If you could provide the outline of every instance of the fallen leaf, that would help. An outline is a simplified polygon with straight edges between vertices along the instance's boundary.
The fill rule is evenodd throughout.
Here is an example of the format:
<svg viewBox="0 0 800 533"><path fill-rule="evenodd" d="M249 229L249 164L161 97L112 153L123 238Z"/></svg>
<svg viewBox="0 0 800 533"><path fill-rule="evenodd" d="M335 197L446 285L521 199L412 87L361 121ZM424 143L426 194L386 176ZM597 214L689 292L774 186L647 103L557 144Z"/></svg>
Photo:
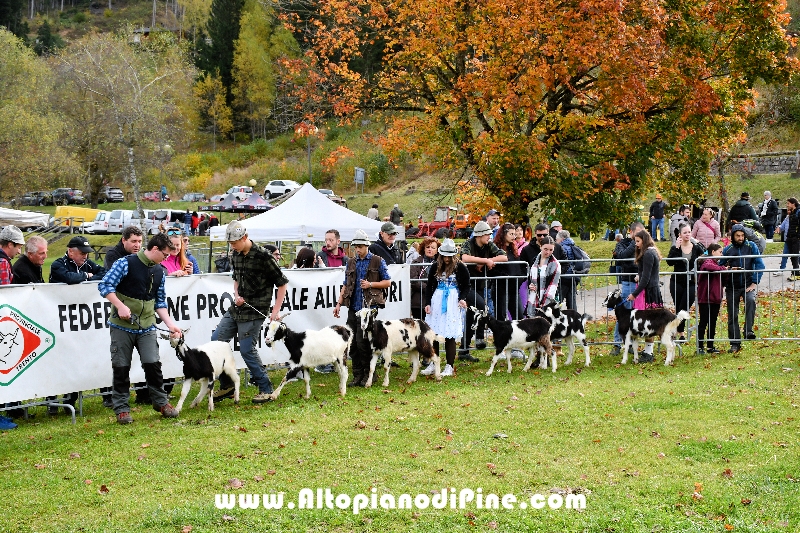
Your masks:
<svg viewBox="0 0 800 533"><path fill-rule="evenodd" d="M243 485L242 481L237 478L231 478L233 479L229 480L228 486L233 489L238 489L243 487Z"/></svg>
<svg viewBox="0 0 800 533"><path fill-rule="evenodd" d="M488 469L492 470L496 469L496 465L493 463L487 463L486 466Z"/></svg>
<svg viewBox="0 0 800 533"><path fill-rule="evenodd" d="M411 453L410 456L412 458L417 458L418 456L418 454L416 453Z"/></svg>
<svg viewBox="0 0 800 533"><path fill-rule="evenodd" d="M745 505L749 505L753 502L751 500L746 498L742 498L741 500L741 504L747 506Z"/></svg>
<svg viewBox="0 0 800 533"><path fill-rule="evenodd" d="M239 431L243 432L247 432L248 430L244 427L238 427Z"/></svg>
<svg viewBox="0 0 800 533"><path fill-rule="evenodd" d="M69 458L72 459L77 459L81 457L79 453L75 452L73 452L69 454Z"/></svg>
<svg viewBox="0 0 800 533"><path fill-rule="evenodd" d="M235 519L236 518L226 514L222 516L222 520L225 521L235 521Z"/></svg>
<svg viewBox="0 0 800 533"><path fill-rule="evenodd" d="M703 484L701 483L695 482L694 485L695 491L698 492L702 492L703 488Z"/></svg>
<svg viewBox="0 0 800 533"><path fill-rule="evenodd" d="M493 435L493 438L498 439L503 439L508 438L508 435L507 435L503 433L497 433Z"/></svg>
<svg viewBox="0 0 800 533"><path fill-rule="evenodd" d="M46 465L42 464L34 464L35 468L41 470L46 468Z"/></svg>
<svg viewBox="0 0 800 533"><path fill-rule="evenodd" d="M97 433L99 435L101 435L105 433L104 430L98 430Z"/></svg>
<svg viewBox="0 0 800 533"><path fill-rule="evenodd" d="M662 452L657 455L657 457L660 459L665 458L665 454Z"/></svg>
<svg viewBox="0 0 800 533"><path fill-rule="evenodd" d="M263 481L264 479L264 477L259 475L255 475L257 476L254 476L254 480L257 482Z"/></svg>
<svg viewBox="0 0 800 533"><path fill-rule="evenodd" d="M471 520L476 518L476 516L474 513L470 512L469 512L464 515L464 516L469 519Z"/></svg>
<svg viewBox="0 0 800 533"><path fill-rule="evenodd" d="M143 443L141 446L141 448L148 448L152 445L149 443Z"/></svg>
<svg viewBox="0 0 800 533"><path fill-rule="evenodd" d="M490 529L497 529L498 525L496 521L492 521L488 523L487 526Z"/></svg>
<svg viewBox="0 0 800 533"><path fill-rule="evenodd" d="M192 530L193 529L191 525L185 525L187 526L183 526L181 530L181 533L190 533Z"/></svg>
<svg viewBox="0 0 800 533"><path fill-rule="evenodd" d="M137 460L141 461L145 459L147 457L143 454L137 457Z"/></svg>
<svg viewBox="0 0 800 533"><path fill-rule="evenodd" d="M729 469L725 469L722 473L723 477L728 478L732 478L733 476L731 469L727 468Z"/></svg>
<svg viewBox="0 0 800 533"><path fill-rule="evenodd" d="M99 494L108 494L109 492L109 491L108 487L104 484L102 484L98 491Z"/></svg>
<svg viewBox="0 0 800 533"><path fill-rule="evenodd" d="M363 429L367 426L366 422L362 420L358 420L355 425L355 427L359 429Z"/></svg>
<svg viewBox="0 0 800 533"><path fill-rule="evenodd" d="M93 483L91 479L87 479L83 482L88 485Z"/></svg>
<svg viewBox="0 0 800 533"><path fill-rule="evenodd" d="M276 471L271 469L272 470L268 470L267 473L269 475L275 475L276 473Z"/></svg>
<svg viewBox="0 0 800 533"><path fill-rule="evenodd" d="M698 492L694 492L692 495L692 498L699 501L703 499L703 495Z"/></svg>
<svg viewBox="0 0 800 533"><path fill-rule="evenodd" d="M730 524L725 524L724 527L726 531L732 531L734 528L734 526Z"/></svg>

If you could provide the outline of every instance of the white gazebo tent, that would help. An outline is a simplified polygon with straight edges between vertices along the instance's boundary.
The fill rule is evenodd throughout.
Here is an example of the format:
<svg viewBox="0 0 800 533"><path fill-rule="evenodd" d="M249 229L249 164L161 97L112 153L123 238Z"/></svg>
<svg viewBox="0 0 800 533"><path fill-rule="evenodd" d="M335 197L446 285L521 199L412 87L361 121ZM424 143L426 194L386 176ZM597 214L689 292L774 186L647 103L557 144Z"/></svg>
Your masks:
<svg viewBox="0 0 800 533"><path fill-rule="evenodd" d="M382 222L370 219L335 203L319 192L307 182L289 198L280 205L269 211L241 221L246 228L249 236L254 242L275 241L325 241L325 231L332 229L338 229L342 241L347 242L351 241L357 229L365 230L371 238L377 238ZM226 226L213 227L210 233L211 241L225 241ZM398 240L404 239L404 231L402 226L398 228Z"/></svg>

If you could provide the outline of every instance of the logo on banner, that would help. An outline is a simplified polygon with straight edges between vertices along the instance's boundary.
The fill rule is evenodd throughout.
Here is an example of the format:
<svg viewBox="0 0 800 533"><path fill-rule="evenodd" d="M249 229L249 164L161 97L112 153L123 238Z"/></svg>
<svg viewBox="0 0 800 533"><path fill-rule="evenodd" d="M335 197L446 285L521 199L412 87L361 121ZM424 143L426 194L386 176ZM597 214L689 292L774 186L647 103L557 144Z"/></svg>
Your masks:
<svg viewBox="0 0 800 533"><path fill-rule="evenodd" d="M55 345L55 335L40 326L11 306L5 304L0 306L0 385L8 385Z"/></svg>

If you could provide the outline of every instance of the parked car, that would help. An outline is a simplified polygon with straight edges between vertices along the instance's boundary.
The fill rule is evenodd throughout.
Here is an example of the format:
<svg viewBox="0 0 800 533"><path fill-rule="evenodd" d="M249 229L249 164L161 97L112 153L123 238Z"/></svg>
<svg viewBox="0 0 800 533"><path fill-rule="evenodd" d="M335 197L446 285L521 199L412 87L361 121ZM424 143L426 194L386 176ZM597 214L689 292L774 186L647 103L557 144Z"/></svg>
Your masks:
<svg viewBox="0 0 800 533"><path fill-rule="evenodd" d="M161 193L158 191L150 191L142 193L142 200L146 201L157 202L162 201L161 197ZM167 202L171 201L168 195L164 197L163 201Z"/></svg>
<svg viewBox="0 0 800 533"><path fill-rule="evenodd" d="M82 191L77 189L67 188L59 188L51 192L53 205L83 204L85 203L85 199L82 195Z"/></svg>
<svg viewBox="0 0 800 533"><path fill-rule="evenodd" d="M283 195L302 186L298 183L291 180L273 180L267 184L264 190L264 197L267 199Z"/></svg>
<svg viewBox="0 0 800 533"><path fill-rule="evenodd" d="M239 201L243 201L247 199L251 195L253 191L252 187L246 186L235 186L228 189L225 194L222 198L224 199L228 197L229 195L233 195L235 200Z"/></svg>
<svg viewBox="0 0 800 533"><path fill-rule="evenodd" d="M335 193L330 189L318 189L319 192L327 196L331 200L340 205L347 208L347 202L343 197L335 195Z"/></svg>
<svg viewBox="0 0 800 533"><path fill-rule="evenodd" d="M216 194L218 195L213 195L210 199L211 202L221 202L225 197L225 195L223 194Z"/></svg>
<svg viewBox="0 0 800 533"><path fill-rule="evenodd" d="M133 210L123 210L119 209L111 212L108 219L108 233L114 233L121 234L123 229L129 225L130 225L133 214Z"/></svg>
<svg viewBox="0 0 800 533"><path fill-rule="evenodd" d="M111 202L118 203L123 202L125 198L122 190L118 188L107 186L101 188L98 194L98 202L99 204ZM90 193L86 195L86 201L91 203L91 195Z"/></svg>
<svg viewBox="0 0 800 533"><path fill-rule="evenodd" d="M191 192L186 194L182 197L182 201L189 202L206 202L207 200L204 193Z"/></svg>
<svg viewBox="0 0 800 533"><path fill-rule="evenodd" d="M36 191L32 192L26 192L21 197L12 199L11 202L12 206L20 205L25 206L35 206L52 205L52 194L47 191Z"/></svg>
<svg viewBox="0 0 800 533"><path fill-rule="evenodd" d="M97 213L97 214L94 220L82 223L81 227L85 233L96 234L104 234L108 233L108 228L110 212L104 210Z"/></svg>

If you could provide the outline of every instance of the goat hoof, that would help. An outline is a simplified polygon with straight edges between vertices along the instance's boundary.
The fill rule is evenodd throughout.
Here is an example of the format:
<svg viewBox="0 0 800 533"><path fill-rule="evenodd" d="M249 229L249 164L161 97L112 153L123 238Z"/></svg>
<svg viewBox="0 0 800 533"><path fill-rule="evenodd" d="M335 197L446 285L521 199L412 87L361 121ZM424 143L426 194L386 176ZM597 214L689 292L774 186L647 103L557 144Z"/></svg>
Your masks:
<svg viewBox="0 0 800 533"><path fill-rule="evenodd" d="M492 372L491 371L487 371L486 374L487 377L492 375Z"/></svg>

